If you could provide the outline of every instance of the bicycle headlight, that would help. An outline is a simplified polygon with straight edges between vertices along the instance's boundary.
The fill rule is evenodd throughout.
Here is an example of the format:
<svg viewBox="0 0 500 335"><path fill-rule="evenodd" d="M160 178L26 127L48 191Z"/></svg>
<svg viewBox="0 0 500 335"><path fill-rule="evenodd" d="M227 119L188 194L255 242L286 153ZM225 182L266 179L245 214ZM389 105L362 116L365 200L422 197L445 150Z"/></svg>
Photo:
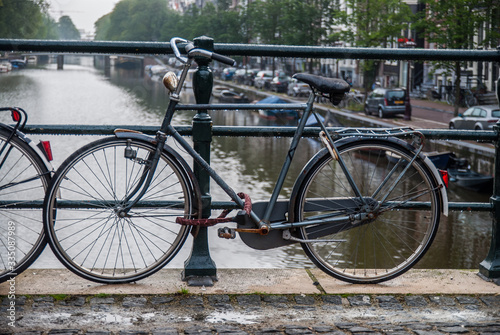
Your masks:
<svg viewBox="0 0 500 335"><path fill-rule="evenodd" d="M171 71L170 71L166 73L163 78L163 83L166 88L172 93L175 92L176 89L178 84L178 79L175 73Z"/></svg>

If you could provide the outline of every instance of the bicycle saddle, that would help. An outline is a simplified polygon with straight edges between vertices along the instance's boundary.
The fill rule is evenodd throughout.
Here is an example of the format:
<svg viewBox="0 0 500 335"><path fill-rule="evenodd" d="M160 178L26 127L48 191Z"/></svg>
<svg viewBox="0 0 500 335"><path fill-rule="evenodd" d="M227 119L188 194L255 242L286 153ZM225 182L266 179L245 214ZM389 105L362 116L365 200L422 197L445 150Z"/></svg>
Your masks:
<svg viewBox="0 0 500 335"><path fill-rule="evenodd" d="M350 85L344 80L336 78L328 78L310 74L304 73L300 73L293 75L293 77L309 85L324 94L328 94L331 102L335 105L339 104L346 93L350 91Z"/></svg>

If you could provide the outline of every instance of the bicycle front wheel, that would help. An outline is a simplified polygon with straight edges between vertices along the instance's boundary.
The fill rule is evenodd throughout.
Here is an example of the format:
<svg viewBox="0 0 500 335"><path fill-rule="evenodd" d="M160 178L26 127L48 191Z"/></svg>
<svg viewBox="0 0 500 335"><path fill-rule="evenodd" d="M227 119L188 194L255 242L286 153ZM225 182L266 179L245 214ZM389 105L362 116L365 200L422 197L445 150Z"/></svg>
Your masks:
<svg viewBox="0 0 500 335"><path fill-rule="evenodd" d="M31 265L41 253L46 245L45 235L43 231L42 214L42 205L45 191L50 181L50 172L36 152L26 143L16 136L7 141L12 131L0 128L0 282L4 282L19 274Z"/></svg>
<svg viewBox="0 0 500 335"><path fill-rule="evenodd" d="M432 174L422 159L418 158L412 161L414 154L402 146L391 141L371 139L358 139L340 145L338 149L347 169L361 193L362 197L356 196L338 162L325 149L305 169L305 175L299 184L294 212L295 221L326 220L352 215L373 213L370 218L352 222L332 222L299 228L299 237L309 241L301 245L310 259L322 270L332 276L351 283L376 283L391 279L407 271L422 257L429 247L437 231L441 209L438 186Z"/></svg>
<svg viewBox="0 0 500 335"><path fill-rule="evenodd" d="M63 163L56 173L46 196L44 207L45 226L50 244L56 256L69 269L78 275L90 280L103 283L122 283L136 281L152 274L162 268L176 255L188 236L190 228L174 223L177 217L193 218L196 208L192 180L185 164L178 156L168 151L163 151L151 183L145 194L125 216L122 210L129 203L126 199L131 195L137 195L144 176L156 147L151 143L139 140L121 139L112 137L96 141L78 150Z"/></svg>

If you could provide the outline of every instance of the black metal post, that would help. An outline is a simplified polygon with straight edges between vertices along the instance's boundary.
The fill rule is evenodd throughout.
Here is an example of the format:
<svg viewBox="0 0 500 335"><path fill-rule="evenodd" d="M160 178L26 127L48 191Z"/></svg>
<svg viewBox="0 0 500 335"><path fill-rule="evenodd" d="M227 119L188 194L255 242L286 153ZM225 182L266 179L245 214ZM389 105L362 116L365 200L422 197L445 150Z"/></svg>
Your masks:
<svg viewBox="0 0 500 335"><path fill-rule="evenodd" d="M208 241L207 228L199 228L194 238L192 251L190 257L186 260L183 275L183 280L187 281L189 286L212 286L217 279L217 275L216 266L210 255ZM193 133L194 149L210 164L210 147L212 139L212 119L206 110L199 110L193 119ZM194 59L199 66L193 77L193 90L197 104L208 104L210 99L213 85L213 75L209 66L210 60L202 57ZM194 173L198 180L200 186L202 197L202 218L210 218L211 212L210 178L208 174L195 163L194 166ZM194 39L195 46L207 50L213 50L213 39L204 36Z"/></svg>
<svg viewBox="0 0 500 335"><path fill-rule="evenodd" d="M495 170L493 189L493 194L489 201L493 205L492 214L492 235L490 249L484 261L480 263L479 269L480 275L485 276L487 280L492 280L500 286L500 177L499 173L500 169L500 124L498 123L493 127L497 135L497 139L495 142L495 160L494 162ZM499 105L500 105L500 77L497 82L496 92Z"/></svg>

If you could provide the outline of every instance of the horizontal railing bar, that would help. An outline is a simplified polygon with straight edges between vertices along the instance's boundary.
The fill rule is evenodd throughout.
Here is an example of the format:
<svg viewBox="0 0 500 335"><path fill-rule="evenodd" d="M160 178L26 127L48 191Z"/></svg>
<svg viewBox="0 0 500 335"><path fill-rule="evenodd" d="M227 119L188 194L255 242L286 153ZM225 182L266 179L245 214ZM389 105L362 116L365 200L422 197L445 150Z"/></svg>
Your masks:
<svg viewBox="0 0 500 335"><path fill-rule="evenodd" d="M469 50L435 49L387 48L353 48L322 46L299 46L214 43L214 51L225 55L240 56L298 57L303 58L328 58L361 59L404 60L477 61L500 61L500 50ZM152 42L74 41L44 40L0 39L0 51L66 53L81 53L120 54L173 54L172 49L169 42Z"/></svg>
<svg viewBox="0 0 500 335"><path fill-rule="evenodd" d="M112 135L115 129L128 129L145 133L146 134L155 134L159 128L155 126L115 125L26 125L23 131L26 133L35 134L81 135ZM275 136L284 137L292 137L296 130L295 126L283 127L285 126L277 127L272 126L266 127L244 126L213 126L213 136L246 136L271 137ZM454 140L468 140L493 141L498 140L498 134L493 131L455 130L425 130L419 130L427 139ZM304 137L317 137L320 130L320 127L306 127L304 131ZM192 126L176 126L175 129L182 135L192 135ZM332 132L344 129L343 127L328 127L327 129Z"/></svg>
<svg viewBox="0 0 500 335"><path fill-rule="evenodd" d="M255 110L259 109L266 110L272 110L276 109L281 110L305 110L307 106L306 104L290 104L285 104L205 104L177 105L175 110Z"/></svg>
<svg viewBox="0 0 500 335"><path fill-rule="evenodd" d="M464 202L451 202L447 205L449 210L458 211L491 211L493 207L492 203ZM66 200L64 201L59 200L57 204L57 208L102 208L106 206L111 206L115 204L114 202L108 204L103 201L90 201L84 202L70 201ZM22 208L26 209L33 208L33 209L43 207L43 201L39 200L32 201L12 200L9 201L5 200L0 202L0 208L14 208L18 209ZM168 201L149 201L138 203L136 207L144 208L157 207L182 208L182 204L180 202ZM234 202L224 201L213 201L211 205L211 209L236 209L237 207ZM421 207L415 204L417 203L411 203L406 206L417 209L430 207L430 205L423 203Z"/></svg>
<svg viewBox="0 0 500 335"><path fill-rule="evenodd" d="M500 50L465 50L443 49L422 49L400 48L355 48L339 47L317 46L295 46L273 45L221 44L215 44L214 48L218 53L230 55L247 56L299 57L302 58L331 58L354 59L371 59L394 60L436 60L459 61L498 61L500 56Z"/></svg>

